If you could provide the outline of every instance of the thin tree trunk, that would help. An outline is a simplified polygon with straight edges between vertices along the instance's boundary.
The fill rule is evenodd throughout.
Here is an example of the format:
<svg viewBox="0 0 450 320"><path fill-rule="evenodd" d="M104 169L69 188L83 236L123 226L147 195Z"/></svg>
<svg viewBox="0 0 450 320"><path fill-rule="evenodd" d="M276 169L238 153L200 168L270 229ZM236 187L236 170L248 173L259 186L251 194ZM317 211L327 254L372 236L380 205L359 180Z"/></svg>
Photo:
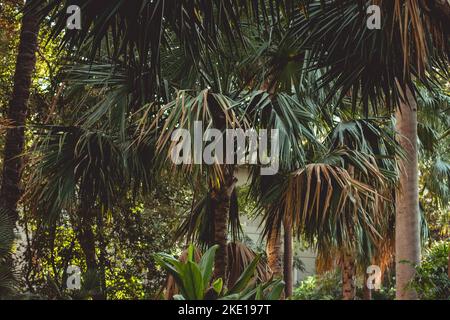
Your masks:
<svg viewBox="0 0 450 320"><path fill-rule="evenodd" d="M342 292L343 300L354 300L356 295L356 260L353 254L350 253L349 249L342 249L341 264L342 288ZM355 173L354 174L355 169L353 165L349 165L347 169L348 172L351 177L354 177ZM348 241L350 242L355 238L353 229L350 229L348 237Z"/></svg>
<svg viewBox="0 0 450 320"><path fill-rule="evenodd" d="M224 182L219 189L213 189L212 194L213 192L214 224L214 243L220 246L219 247L215 255L214 268L214 279L221 278L225 284L226 280L228 261L227 243L228 225L231 195L235 186L235 179L232 173L231 169L225 168L225 173Z"/></svg>
<svg viewBox="0 0 450 320"><path fill-rule="evenodd" d="M282 263L281 240L281 234L280 229L275 226L271 232L268 239L266 251L268 259L268 265L271 271L274 278L280 278L283 276L282 271Z"/></svg>
<svg viewBox="0 0 450 320"><path fill-rule="evenodd" d="M285 297L287 298L292 296L293 290L293 258L292 235L292 227L290 219L284 219L284 246L283 261L283 265L284 271L283 271L285 286Z"/></svg>
<svg viewBox="0 0 450 320"><path fill-rule="evenodd" d="M354 300L356 295L355 274L356 276L356 265L354 257L348 253L343 253L341 258L342 286L342 290L343 300Z"/></svg>
<svg viewBox="0 0 450 320"><path fill-rule="evenodd" d="M369 275L366 272L364 276L363 291L363 299L366 300L372 300L372 290L368 288L367 284L368 278Z"/></svg>
<svg viewBox="0 0 450 320"><path fill-rule="evenodd" d="M24 149L25 138L24 127L26 121L28 100L29 100L32 77L36 64L36 53L38 45L39 22L32 12L25 12L23 16L14 79L14 84L12 96L9 105L7 116L12 127L7 130L5 142L4 155L4 165L2 175L2 184L0 192L0 204L8 213L14 222L18 219L17 204L22 195L22 190L20 184L23 162L22 156Z"/></svg>
<svg viewBox="0 0 450 320"><path fill-rule="evenodd" d="M95 235L92 229L92 225L94 225L95 221L89 214L88 210L84 209L79 214L79 224L77 232L78 238L80 245L82 251L85 257L86 266L87 272L86 271L87 276L91 279L95 287L91 288L91 295L94 300L104 300L105 297L101 289L101 280L99 274L99 266L97 262L96 253Z"/></svg>
<svg viewBox="0 0 450 320"><path fill-rule="evenodd" d="M398 140L406 153L406 160L399 160L402 170L400 176L400 188L396 196L396 257L396 298L400 300L406 300L417 299L417 295L415 291L408 287L408 285L415 275L415 270L414 266L420 263L420 224L418 193L418 164L417 141L417 106L411 93L408 88L406 95L407 102L401 104L400 108L396 113L396 127L398 134Z"/></svg>
<svg viewBox="0 0 450 320"><path fill-rule="evenodd" d="M450 280L450 245L449 243L449 247L448 260L448 277Z"/></svg>
<svg viewBox="0 0 450 320"><path fill-rule="evenodd" d="M99 298L103 300L107 300L106 273L107 254L106 251L106 243L104 235L104 226L102 213L99 210L97 217L97 236L99 249L98 268L99 279L100 289L101 294Z"/></svg>

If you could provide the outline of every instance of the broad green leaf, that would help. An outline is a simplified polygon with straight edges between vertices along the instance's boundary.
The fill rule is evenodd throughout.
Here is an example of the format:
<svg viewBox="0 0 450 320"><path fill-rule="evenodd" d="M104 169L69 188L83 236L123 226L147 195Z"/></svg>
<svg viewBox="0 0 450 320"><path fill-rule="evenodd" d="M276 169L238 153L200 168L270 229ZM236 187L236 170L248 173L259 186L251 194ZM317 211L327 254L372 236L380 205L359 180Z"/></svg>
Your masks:
<svg viewBox="0 0 450 320"><path fill-rule="evenodd" d="M253 277L255 273L256 268L261 257L261 255L257 255L254 260L250 263L236 282L234 286L230 289L229 294L233 294L238 293L246 288L249 282Z"/></svg>
<svg viewBox="0 0 450 320"><path fill-rule="evenodd" d="M185 290L183 277L184 279L184 273L183 271L184 267L182 263L177 260L173 259L167 259L166 261L166 256L162 254L155 254L154 257L156 263L166 270L174 279L177 285L182 292L186 291ZM171 263L176 261L175 265ZM168 256L171 258L173 257Z"/></svg>
<svg viewBox="0 0 450 320"><path fill-rule="evenodd" d="M184 283L185 297L189 300L203 300L205 292L205 287L203 286L202 275L200 269L197 264L189 260L183 267L183 274L182 278Z"/></svg>
<svg viewBox="0 0 450 320"><path fill-rule="evenodd" d="M195 248L193 244L190 244L188 248L187 255L187 260L191 262L195 261L194 260L194 254Z"/></svg>
<svg viewBox="0 0 450 320"><path fill-rule="evenodd" d="M214 290L217 294L220 294L222 291L223 286L223 282L222 278L219 278L213 282L212 286Z"/></svg>
<svg viewBox="0 0 450 320"><path fill-rule="evenodd" d="M270 285L270 287L266 290L270 290L270 291L265 300L278 300L281 298L285 285L283 281L279 280Z"/></svg>
<svg viewBox="0 0 450 320"><path fill-rule="evenodd" d="M256 289L256 293L255 300L262 300L263 298L263 293L262 286L260 285L258 285Z"/></svg>
<svg viewBox="0 0 450 320"><path fill-rule="evenodd" d="M210 247L203 255L200 261L199 266L202 273L203 283L205 289L208 285L210 281L212 274L215 255L216 252L219 247L218 245L213 245L215 246Z"/></svg>

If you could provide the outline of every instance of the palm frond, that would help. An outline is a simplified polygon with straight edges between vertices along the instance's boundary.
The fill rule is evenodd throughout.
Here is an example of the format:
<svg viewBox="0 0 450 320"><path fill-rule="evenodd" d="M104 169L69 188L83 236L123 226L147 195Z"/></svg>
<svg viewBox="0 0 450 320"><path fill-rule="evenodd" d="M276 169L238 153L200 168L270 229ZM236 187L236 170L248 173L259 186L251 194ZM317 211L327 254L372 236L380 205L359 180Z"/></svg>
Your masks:
<svg viewBox="0 0 450 320"><path fill-rule="evenodd" d="M329 93L328 101L337 93L340 100L350 93L354 97L353 104L355 109L359 96L367 115L370 109L377 115L380 106L390 109L403 100L401 92L408 86L412 92L418 93L412 78L419 80L431 91L435 82L433 69L436 65L441 72L447 72L445 66L448 61L448 28L443 27L442 21L434 20L420 6L424 2L415 0L405 1L374 1L382 7L382 30L371 30L366 27L365 8L373 1L331 1L313 1L309 6L307 15L299 13L293 22L290 34L286 41L297 39L299 51L310 50L310 60L308 68L326 70L319 82L323 85L331 84L334 90Z"/></svg>
<svg viewBox="0 0 450 320"><path fill-rule="evenodd" d="M33 157L32 164L33 172L29 179L26 197L31 202L36 204L35 209L46 214L48 218L52 219L60 215L62 209L71 209L81 201L86 207L93 207L97 204L101 205L105 211L109 209L127 192L126 186L130 187L133 183L137 187L148 186L150 182L151 160L145 158L149 151L143 152L141 145L139 149L132 149L120 144L118 138L99 131L90 131L75 127L49 127L44 129L40 140L33 151Z"/></svg>
<svg viewBox="0 0 450 320"><path fill-rule="evenodd" d="M192 210L176 230L175 235L175 240L180 240L184 239L188 242L196 243L198 245L202 248L208 247L214 245L214 212L216 203L215 202L211 195L211 191L207 191L205 196L200 199L194 206ZM230 207L228 223L228 228L231 239L234 242L241 238L243 232L240 221L237 194L236 190L233 190L230 200Z"/></svg>
<svg viewBox="0 0 450 320"><path fill-rule="evenodd" d="M203 132L209 129L219 130L220 134L224 136L226 129L244 129L249 126L246 120L238 117L236 103L226 96L214 93L207 89L194 96L188 91L180 91L175 100L167 104L153 115L154 105L147 106L142 109L142 116L137 120L136 139L137 144L150 138L155 137L156 154L163 165L168 160L174 165L172 157L181 137L173 140L173 134L178 129L182 129L189 133L189 144L185 144L189 148L188 161L183 161L182 171L192 176L200 176L207 171L213 186L223 179L224 160L217 157L214 163L207 165L203 163L203 151L208 144L203 138ZM222 136L221 140L223 145L225 140ZM214 140L209 143L219 143Z"/></svg>

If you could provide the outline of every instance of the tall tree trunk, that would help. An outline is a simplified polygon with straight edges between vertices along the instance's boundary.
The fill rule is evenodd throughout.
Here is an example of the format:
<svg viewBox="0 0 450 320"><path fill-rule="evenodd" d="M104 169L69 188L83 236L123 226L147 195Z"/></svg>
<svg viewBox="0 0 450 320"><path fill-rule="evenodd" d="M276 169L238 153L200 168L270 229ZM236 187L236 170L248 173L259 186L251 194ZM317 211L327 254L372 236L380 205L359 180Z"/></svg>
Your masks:
<svg viewBox="0 0 450 320"><path fill-rule="evenodd" d="M22 18L22 22L16 66L14 78L14 84L12 96L9 105L7 116L12 127L7 130L5 142L4 155L4 163L2 175L2 184L0 192L0 204L8 213L14 222L18 219L17 204L22 195L22 190L20 184L23 162L22 156L25 142L24 127L27 115L27 107L30 94L30 90L32 78L36 63L36 53L38 45L39 22L36 16L31 12L25 12Z"/></svg>
<svg viewBox="0 0 450 320"><path fill-rule="evenodd" d="M413 279L415 272L414 266L420 264L420 224L418 190L418 164L417 141L417 105L409 89L406 91L406 98L396 113L396 127L398 134L398 141L404 149L406 153L406 160L399 160L401 165L400 188L396 196L396 228L395 232L396 268L396 298L400 300L418 299L415 291L407 287L410 281Z"/></svg>
<svg viewBox="0 0 450 320"><path fill-rule="evenodd" d="M285 217L284 222L284 242L283 265L283 271L285 286L285 297L287 298L292 296L293 292L293 258L292 235L292 227L291 220Z"/></svg>
<svg viewBox="0 0 450 320"><path fill-rule="evenodd" d="M356 295L356 287L355 283L356 267L355 258L348 252L343 253L341 258L342 286L342 290L343 300L354 300Z"/></svg>
<svg viewBox="0 0 450 320"><path fill-rule="evenodd" d="M214 243L220 246L219 247L215 255L214 268L214 278L222 278L225 284L227 279L226 279L228 263L227 240L230 203L231 196L235 186L236 181L233 175L232 169L228 168L224 168L224 183L221 184L220 188L213 188L212 194L214 213Z"/></svg>
<svg viewBox="0 0 450 320"><path fill-rule="evenodd" d="M268 264L274 278L280 278L283 276L282 271L282 263L281 240L281 233L279 228L275 226L271 232L267 241L267 246L266 251L268 259Z"/></svg>

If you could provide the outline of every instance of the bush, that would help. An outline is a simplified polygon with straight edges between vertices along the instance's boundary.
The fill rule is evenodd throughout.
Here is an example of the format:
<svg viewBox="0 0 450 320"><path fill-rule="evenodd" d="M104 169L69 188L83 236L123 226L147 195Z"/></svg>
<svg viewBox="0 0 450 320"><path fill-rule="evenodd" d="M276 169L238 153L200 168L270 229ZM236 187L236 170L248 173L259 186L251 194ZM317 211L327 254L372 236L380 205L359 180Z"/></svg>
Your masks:
<svg viewBox="0 0 450 320"><path fill-rule="evenodd" d="M448 276L448 254L450 247L450 243L448 242L439 241L433 244L430 248L425 251L421 266L416 268L416 275L411 285L417 292L420 298L426 300L450 300L450 280Z"/></svg>
<svg viewBox="0 0 450 320"><path fill-rule="evenodd" d="M181 293L172 297L177 300L213 300L217 299L224 300L280 300L284 289L284 282L280 279L276 279L263 283L257 283L255 275L259 260L262 257L258 255L246 268L231 288L227 288L221 277L212 282L215 253L219 245L211 246L202 256L199 263L195 262L194 257L195 248L192 244L188 248L187 261L184 262L174 257L164 253L154 255L156 261L162 267L173 277Z"/></svg>
<svg viewBox="0 0 450 320"><path fill-rule="evenodd" d="M342 286L340 269L336 269L335 271L331 271L320 275L311 276L302 281L295 290L292 299L297 300L338 300L342 299ZM382 290L372 291L372 300L391 300L395 299L395 289L392 285L392 282L388 273L381 289ZM363 278L359 276L357 283L356 299L363 299Z"/></svg>
<svg viewBox="0 0 450 320"><path fill-rule="evenodd" d="M299 283L298 287L295 290L292 299L297 300L338 300L342 298L342 286L340 272L332 271L334 272L328 272L322 275L309 276L309 277Z"/></svg>

